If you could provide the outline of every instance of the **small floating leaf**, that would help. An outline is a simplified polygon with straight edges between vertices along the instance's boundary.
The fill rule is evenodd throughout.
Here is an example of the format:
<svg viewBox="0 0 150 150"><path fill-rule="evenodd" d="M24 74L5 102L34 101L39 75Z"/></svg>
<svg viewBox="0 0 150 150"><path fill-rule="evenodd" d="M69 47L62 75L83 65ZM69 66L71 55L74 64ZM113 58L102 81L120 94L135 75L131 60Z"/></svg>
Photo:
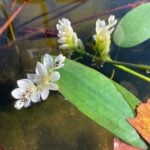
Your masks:
<svg viewBox="0 0 150 150"><path fill-rule="evenodd" d="M150 3L145 3L147 4L143 4L132 10L123 17L117 26L113 37L115 44L121 47L131 47L139 44L150 38Z"/></svg>
<svg viewBox="0 0 150 150"><path fill-rule="evenodd" d="M130 125L126 119L131 117L132 118L134 117L133 108L139 102L136 97L116 83L106 77L100 73L94 70L79 63L69 60L65 60L65 66L60 70L61 76L61 80L58 81L60 92L74 105L82 112L87 116L120 138L130 144L135 146L140 147L145 149L146 147L145 143L141 139L135 129Z"/></svg>

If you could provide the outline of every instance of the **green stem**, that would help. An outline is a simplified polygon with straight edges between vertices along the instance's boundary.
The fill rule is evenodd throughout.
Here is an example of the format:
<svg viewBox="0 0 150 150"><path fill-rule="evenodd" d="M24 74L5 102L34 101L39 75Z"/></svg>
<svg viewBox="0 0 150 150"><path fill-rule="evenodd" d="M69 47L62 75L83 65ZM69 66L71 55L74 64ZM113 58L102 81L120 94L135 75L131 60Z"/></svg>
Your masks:
<svg viewBox="0 0 150 150"><path fill-rule="evenodd" d="M134 67L142 70L149 71L150 71L150 66L139 64L135 64L123 62L117 61L110 59L105 61L106 62L117 65L123 65L131 67Z"/></svg>
<svg viewBox="0 0 150 150"><path fill-rule="evenodd" d="M113 61L115 60L108 59L108 60L103 61L109 63L110 63L117 67L118 68L127 72L144 80L150 82L150 78L143 75L135 71L124 66L121 65L125 65L133 67L140 68L138 69L150 70L150 67L149 66L141 65L134 64L117 61ZM97 59L95 60L102 61L99 57L96 57L87 52L77 49L76 52L80 53L82 55L87 56L91 58L95 57Z"/></svg>
<svg viewBox="0 0 150 150"><path fill-rule="evenodd" d="M150 82L150 78L143 75L133 70L121 65L115 65L116 67L125 71L129 73L142 79L146 81Z"/></svg>
<svg viewBox="0 0 150 150"><path fill-rule="evenodd" d="M91 58L95 57L91 54L83 50L77 49L74 50L74 51L82 55L83 56L87 56Z"/></svg>

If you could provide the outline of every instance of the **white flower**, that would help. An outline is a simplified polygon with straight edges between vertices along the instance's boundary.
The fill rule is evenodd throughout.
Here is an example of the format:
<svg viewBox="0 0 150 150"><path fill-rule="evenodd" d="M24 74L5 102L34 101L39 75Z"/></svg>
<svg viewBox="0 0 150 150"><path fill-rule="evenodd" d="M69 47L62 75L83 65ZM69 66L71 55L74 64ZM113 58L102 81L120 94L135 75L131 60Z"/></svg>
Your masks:
<svg viewBox="0 0 150 150"><path fill-rule="evenodd" d="M63 19L59 20L57 25L56 26L56 27L58 31L58 38L59 36L58 43L62 44L58 47L61 49L72 49L76 48L83 49L84 51L84 47L81 40L77 37L77 35L73 30L72 25L71 27L71 22L67 19L65 18L61 18Z"/></svg>
<svg viewBox="0 0 150 150"><path fill-rule="evenodd" d="M29 107L31 103L32 102L36 103L36 102L40 101L40 94L37 90L36 87L31 80L27 79L22 79L17 81L18 88L14 89L11 93L14 98L19 99L16 102L14 107L19 110L20 109L23 107Z"/></svg>
<svg viewBox="0 0 150 150"><path fill-rule="evenodd" d="M58 69L64 66L64 64L63 64L65 60L65 56L64 56L61 54L58 55L55 59L54 61L53 57L48 54L45 54L43 59L43 63L44 67L48 70L53 69L53 70Z"/></svg>
<svg viewBox="0 0 150 150"><path fill-rule="evenodd" d="M35 72L37 73L35 74L27 74L28 79L22 79L17 81L18 88L14 89L11 93L14 98L17 99L17 100L14 107L19 110L20 109L23 107L29 107L32 101L33 102L35 103L38 102L42 99L42 100L46 100L49 94L49 92L50 90L55 91L59 89L58 85L55 82L60 79L60 75L59 72L55 71L56 70L64 66L64 62L65 58L62 54L58 55L54 60L53 57L48 54L45 54L43 59L43 63L39 62L37 62Z"/></svg>
<svg viewBox="0 0 150 150"><path fill-rule="evenodd" d="M106 33L110 35L113 31L114 30L114 26L115 26L117 22L117 18L116 20L114 15L110 15L110 17L108 18L108 22L107 26L106 23L104 20L98 19L96 22L96 33L99 34L102 32L108 32Z"/></svg>
<svg viewBox="0 0 150 150"><path fill-rule="evenodd" d="M54 83L61 78L59 72L53 70L60 68L64 66L63 61L64 63L65 58L62 54L58 55L53 61L53 59L50 55L46 54L44 56L43 63L37 62L36 68L35 70L36 74L27 74L28 79L29 79L36 83L40 92L40 93L42 100L46 100L49 94L49 90L55 91L59 89L58 85Z"/></svg>
<svg viewBox="0 0 150 150"><path fill-rule="evenodd" d="M55 67L56 65L55 69L58 69L63 67L64 66L63 62L65 61L65 56L64 56L61 54L59 54L55 59Z"/></svg>
<svg viewBox="0 0 150 150"><path fill-rule="evenodd" d="M108 24L105 24L107 23L103 20L99 19L96 21L96 34L93 36L95 40L97 49L101 52L107 54L109 51L111 40L110 42L111 33L112 33L117 22L117 18L116 20L114 15L111 15L108 19Z"/></svg>

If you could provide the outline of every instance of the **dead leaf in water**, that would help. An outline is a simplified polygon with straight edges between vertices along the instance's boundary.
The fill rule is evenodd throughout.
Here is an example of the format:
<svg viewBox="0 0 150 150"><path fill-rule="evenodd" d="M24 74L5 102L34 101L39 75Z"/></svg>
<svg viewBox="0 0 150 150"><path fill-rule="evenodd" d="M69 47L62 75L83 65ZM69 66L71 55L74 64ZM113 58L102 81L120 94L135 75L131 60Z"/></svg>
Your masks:
<svg viewBox="0 0 150 150"><path fill-rule="evenodd" d="M137 116L133 119L128 119L129 123L134 127L145 140L150 144L150 98L149 100L148 98L146 103L140 103L138 107L137 108Z"/></svg>

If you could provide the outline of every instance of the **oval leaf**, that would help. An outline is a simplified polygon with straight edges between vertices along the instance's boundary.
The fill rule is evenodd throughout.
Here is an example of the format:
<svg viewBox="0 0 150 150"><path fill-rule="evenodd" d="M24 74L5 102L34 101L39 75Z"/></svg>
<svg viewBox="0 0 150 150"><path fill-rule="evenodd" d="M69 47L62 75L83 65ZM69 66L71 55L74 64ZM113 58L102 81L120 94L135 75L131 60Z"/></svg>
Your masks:
<svg viewBox="0 0 150 150"><path fill-rule="evenodd" d="M116 45L117 45L121 47L131 47L139 44L150 38L150 3L145 3L147 4L143 4L132 10L123 17L117 26L115 30L113 38Z"/></svg>
<svg viewBox="0 0 150 150"><path fill-rule="evenodd" d="M129 92L120 86L109 79L100 73L90 68L76 62L69 60L65 60L65 66L60 70L61 76L61 80L58 81L59 87L60 92L74 105L82 112L100 125L107 129L115 135L119 137L130 144L143 148L147 148L145 144L140 138L138 134L132 126L128 123L127 118L133 118L134 116L132 109L128 103L125 98L129 98L128 100L132 99L133 104L139 102L133 95L127 96L122 95ZM120 93L119 88L121 91Z"/></svg>

